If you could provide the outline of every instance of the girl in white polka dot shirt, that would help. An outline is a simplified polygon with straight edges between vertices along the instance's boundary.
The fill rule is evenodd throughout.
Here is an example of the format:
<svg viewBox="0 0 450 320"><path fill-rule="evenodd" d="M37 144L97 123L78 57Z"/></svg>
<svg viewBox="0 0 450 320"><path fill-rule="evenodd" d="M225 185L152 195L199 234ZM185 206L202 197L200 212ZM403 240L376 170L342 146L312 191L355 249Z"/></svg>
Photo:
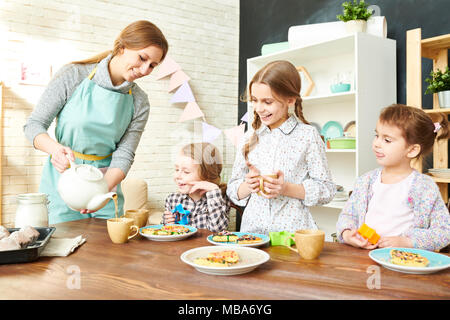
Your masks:
<svg viewBox="0 0 450 320"><path fill-rule="evenodd" d="M301 85L299 73L291 63L286 61L275 61L268 64L256 73L249 85L248 96L254 108L253 132L247 132L238 149L230 181L228 183L227 194L231 201L240 206L246 206L241 223L241 231L265 234L274 231L287 231L294 232L299 229L318 229L308 207L328 203L334 198L336 187L332 180L326 157L325 146L317 130L307 122L303 116L300 93ZM277 178L266 177L263 185L265 194L260 193L260 174L275 173ZM295 115L289 115L289 106L294 106Z"/></svg>

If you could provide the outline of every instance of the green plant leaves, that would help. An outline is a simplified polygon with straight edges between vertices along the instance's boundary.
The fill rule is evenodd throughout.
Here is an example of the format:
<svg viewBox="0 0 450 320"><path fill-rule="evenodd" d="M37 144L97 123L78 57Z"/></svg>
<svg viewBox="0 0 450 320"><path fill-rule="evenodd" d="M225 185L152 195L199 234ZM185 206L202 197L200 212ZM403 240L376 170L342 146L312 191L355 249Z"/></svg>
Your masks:
<svg viewBox="0 0 450 320"><path fill-rule="evenodd" d="M345 22L352 20L363 20L367 21L373 13L373 12L367 9L369 5L365 3L365 1L364 0L360 0L358 4L358 0L353 0L353 2L349 1L347 1L342 4L343 10L343 14L341 15L337 15L337 18L342 21Z"/></svg>
<svg viewBox="0 0 450 320"><path fill-rule="evenodd" d="M438 68L435 72L431 71L429 77L425 78L425 82L429 84L425 92L425 94L431 94L436 93L442 91L450 90L450 71L448 65L445 70L445 72L443 72L439 69Z"/></svg>

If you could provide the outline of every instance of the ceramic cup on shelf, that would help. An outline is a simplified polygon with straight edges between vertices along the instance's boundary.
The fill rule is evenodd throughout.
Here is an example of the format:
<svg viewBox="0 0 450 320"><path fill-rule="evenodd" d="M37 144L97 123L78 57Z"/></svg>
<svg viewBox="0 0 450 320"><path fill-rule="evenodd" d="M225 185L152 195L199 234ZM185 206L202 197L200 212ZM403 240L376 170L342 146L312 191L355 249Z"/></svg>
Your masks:
<svg viewBox="0 0 450 320"><path fill-rule="evenodd" d="M112 218L107 220L107 227L108 233L112 242L118 244L122 244L126 242L134 237L138 234L139 230L138 226L134 225L134 219L129 218L125 218ZM134 234L131 234L133 229L135 229Z"/></svg>
<svg viewBox="0 0 450 320"><path fill-rule="evenodd" d="M268 180L264 178L266 178L269 177L274 179L278 178L278 175L275 173L263 173L258 177L260 182L260 190L257 194L261 196L269 195L267 194L269 193L265 192L264 186L264 182Z"/></svg>
<svg viewBox="0 0 450 320"><path fill-rule="evenodd" d="M294 235L295 236L290 238L295 241L297 249L295 249L289 246L290 249L296 252L304 259L310 260L315 259L319 256L322 251L324 245L325 235L324 231L320 230L297 230Z"/></svg>
<svg viewBox="0 0 450 320"><path fill-rule="evenodd" d="M149 216L149 210L145 209L131 209L125 211L124 217L133 219L134 220L134 224L140 228L144 227L147 223L147 220Z"/></svg>

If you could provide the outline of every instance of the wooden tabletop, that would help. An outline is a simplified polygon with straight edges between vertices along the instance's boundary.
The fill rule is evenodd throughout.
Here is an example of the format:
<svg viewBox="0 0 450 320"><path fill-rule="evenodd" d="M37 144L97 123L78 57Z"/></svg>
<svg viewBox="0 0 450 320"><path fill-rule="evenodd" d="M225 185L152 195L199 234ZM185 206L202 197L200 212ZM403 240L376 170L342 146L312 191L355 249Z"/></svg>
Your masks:
<svg viewBox="0 0 450 320"><path fill-rule="evenodd" d="M197 247L211 245L205 240L210 231L204 230L185 240L173 242L157 242L137 237L124 244L112 244L106 229L106 221L99 219L86 219L56 225L55 236L61 238L82 235L87 238L87 242L67 257L42 257L31 263L0 265L0 299L186 299L245 299L251 300L268 299L273 300L312 299L450 299L450 269L427 275L414 275L395 272L381 267L369 258L368 251L341 244L326 242L323 251L318 259L311 261L303 260L294 252L283 246L268 246L260 248L270 254L271 260L249 273L232 276L215 276L202 273L181 261L180 256L186 250ZM368 289L375 285L373 269L380 274L380 289Z"/></svg>

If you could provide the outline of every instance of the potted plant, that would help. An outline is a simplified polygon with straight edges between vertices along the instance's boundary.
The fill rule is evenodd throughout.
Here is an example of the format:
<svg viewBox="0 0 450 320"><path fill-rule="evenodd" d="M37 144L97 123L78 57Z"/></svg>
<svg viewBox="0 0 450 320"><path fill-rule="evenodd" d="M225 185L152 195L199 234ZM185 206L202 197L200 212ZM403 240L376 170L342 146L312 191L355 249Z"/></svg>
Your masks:
<svg viewBox="0 0 450 320"><path fill-rule="evenodd" d="M368 18L369 19L373 12L367 8L370 6L363 1L365 0L353 0L353 2L349 1L342 3L343 10L343 14L337 15L337 18L345 23L346 28L349 33L361 32L365 32Z"/></svg>
<svg viewBox="0 0 450 320"><path fill-rule="evenodd" d="M450 108L450 71L448 65L443 73L439 68L435 72L431 71L429 76L425 81L429 84L424 94L432 94L437 93L438 95L439 104L441 108Z"/></svg>

